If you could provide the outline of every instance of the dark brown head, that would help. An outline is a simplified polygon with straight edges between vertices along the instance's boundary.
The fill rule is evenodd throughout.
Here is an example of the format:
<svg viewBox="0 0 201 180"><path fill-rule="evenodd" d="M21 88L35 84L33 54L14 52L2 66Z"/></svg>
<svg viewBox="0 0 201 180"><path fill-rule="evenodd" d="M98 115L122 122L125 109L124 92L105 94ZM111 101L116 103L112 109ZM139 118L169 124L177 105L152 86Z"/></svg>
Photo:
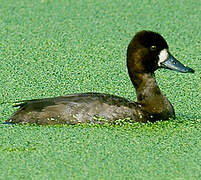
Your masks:
<svg viewBox="0 0 201 180"><path fill-rule="evenodd" d="M129 71L129 75L131 72L140 73L153 73L159 68L165 68L181 72L189 72L193 74L194 70L188 67L186 67L177 60L170 54L167 43L163 37L159 34L151 31L146 31L144 30L137 33L136 34L131 41L128 47L127 52L127 66Z"/></svg>

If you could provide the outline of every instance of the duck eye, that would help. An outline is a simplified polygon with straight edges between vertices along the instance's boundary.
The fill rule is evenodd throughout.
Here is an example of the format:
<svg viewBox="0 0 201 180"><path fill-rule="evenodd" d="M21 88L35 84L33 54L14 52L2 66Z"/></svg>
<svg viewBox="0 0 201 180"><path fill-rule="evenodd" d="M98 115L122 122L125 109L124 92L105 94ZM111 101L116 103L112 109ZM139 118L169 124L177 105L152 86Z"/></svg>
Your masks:
<svg viewBox="0 0 201 180"><path fill-rule="evenodd" d="M149 48L153 51L157 49L155 45L154 45Z"/></svg>

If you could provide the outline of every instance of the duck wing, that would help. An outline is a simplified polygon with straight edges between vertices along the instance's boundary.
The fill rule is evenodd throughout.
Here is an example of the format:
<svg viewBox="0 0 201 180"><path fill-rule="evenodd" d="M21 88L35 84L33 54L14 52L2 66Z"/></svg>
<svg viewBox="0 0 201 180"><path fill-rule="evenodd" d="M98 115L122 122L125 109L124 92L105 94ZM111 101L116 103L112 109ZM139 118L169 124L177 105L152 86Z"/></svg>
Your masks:
<svg viewBox="0 0 201 180"><path fill-rule="evenodd" d="M121 119L130 118L137 122L136 110L137 104L124 98L112 95L99 93L84 93L80 94L75 94L50 98L39 99L29 100L23 102L19 102L13 107L20 107L7 122L14 123L18 123L25 124L23 123L40 124L73 124L84 123L101 124L107 122L112 123L117 120Z"/></svg>

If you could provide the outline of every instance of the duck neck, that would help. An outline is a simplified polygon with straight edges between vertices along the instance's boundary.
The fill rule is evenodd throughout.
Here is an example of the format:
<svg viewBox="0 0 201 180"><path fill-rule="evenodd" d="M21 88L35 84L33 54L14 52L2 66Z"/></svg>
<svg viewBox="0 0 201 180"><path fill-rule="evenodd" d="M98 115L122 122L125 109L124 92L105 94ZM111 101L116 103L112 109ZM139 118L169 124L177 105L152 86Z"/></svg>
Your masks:
<svg viewBox="0 0 201 180"><path fill-rule="evenodd" d="M161 92L156 82L155 78L154 73L131 73L129 72L130 77L133 84L136 90L137 97L137 101L141 106L143 110L149 114L151 114L152 120L151 118L152 122L155 118L157 120L160 119L169 119L170 117L175 118L175 114L174 109L170 102L169 101Z"/></svg>
<svg viewBox="0 0 201 180"><path fill-rule="evenodd" d="M156 82L154 73L144 73L132 72L134 73L129 73L131 80L135 88L137 97L137 102L141 104L150 104L151 102L153 103L156 99L159 100L159 99L162 100L164 99L164 97L161 92Z"/></svg>

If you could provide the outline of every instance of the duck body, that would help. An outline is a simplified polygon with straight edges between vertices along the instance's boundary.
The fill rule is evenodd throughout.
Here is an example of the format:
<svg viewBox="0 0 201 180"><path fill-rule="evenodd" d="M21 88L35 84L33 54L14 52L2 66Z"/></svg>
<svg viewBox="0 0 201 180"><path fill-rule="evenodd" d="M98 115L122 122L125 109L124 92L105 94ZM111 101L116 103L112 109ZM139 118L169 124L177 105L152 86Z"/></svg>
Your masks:
<svg viewBox="0 0 201 180"><path fill-rule="evenodd" d="M82 94L75 94L53 98L49 98L29 101L19 104L20 108L14 115L12 118L12 122L21 123L21 119L23 119L23 123L51 124L74 124L83 123L100 124L108 122L112 123L116 120L120 119L124 119L128 117L138 122L137 116L136 116L138 107L135 103L123 98L116 96L106 94L98 93L84 93Z"/></svg>
<svg viewBox="0 0 201 180"><path fill-rule="evenodd" d="M112 95L99 93L84 93L82 94L75 94L64 96L34 100L25 101L24 103L18 104L20 108L11 118L12 122L19 123L26 123L47 124L51 125L56 124L69 124L90 123L92 124L115 123L116 120L129 118L131 120L135 122L146 122L149 118L151 122L158 120L162 117L166 119L166 120L170 117L174 118L174 110L167 100L166 103L166 110L158 108L154 108L152 113L146 110L147 108L142 105L128 100L124 98Z"/></svg>
<svg viewBox="0 0 201 180"><path fill-rule="evenodd" d="M7 122L12 123L19 123L24 124L28 123L41 124L70 124L89 123L93 124L114 123L118 120L128 118L134 122L148 122L146 121L154 122L158 120L167 120L170 118L175 118L174 108L169 101L161 92L156 82L154 72L159 68L165 68L181 72L187 72L194 73L193 69L186 67L174 58L169 52L167 43L162 36L157 33L149 31L140 31L134 36L129 45L127 51L127 66L129 75L136 91L137 99L137 103L124 98L112 95L99 93L89 93L75 94L51 98L40 99L24 101L25 102L15 105L19 108Z"/></svg>

